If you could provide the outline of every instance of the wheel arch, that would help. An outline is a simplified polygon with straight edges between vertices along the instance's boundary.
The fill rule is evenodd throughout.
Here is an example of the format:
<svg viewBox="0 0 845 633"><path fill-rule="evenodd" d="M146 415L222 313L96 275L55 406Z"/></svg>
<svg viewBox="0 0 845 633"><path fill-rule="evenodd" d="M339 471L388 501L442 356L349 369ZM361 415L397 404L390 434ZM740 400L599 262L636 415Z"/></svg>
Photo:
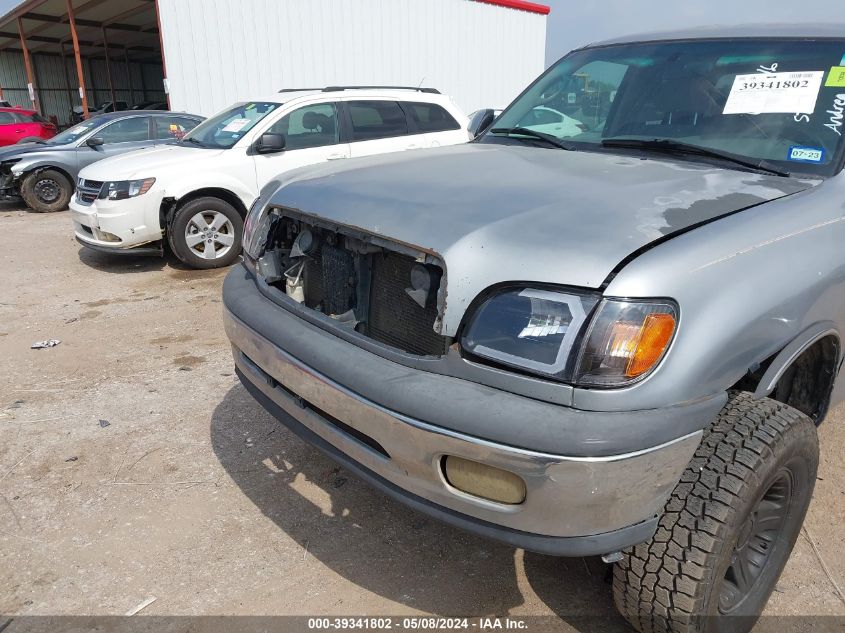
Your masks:
<svg viewBox="0 0 845 633"><path fill-rule="evenodd" d="M30 176L39 172L47 170L53 170L59 172L67 178L71 185L73 192L76 188L76 178L65 168L56 164L47 162L43 162L27 166L20 174L18 178L21 182Z"/></svg>
<svg viewBox="0 0 845 633"><path fill-rule="evenodd" d="M756 372L759 378L753 392L755 398L769 397L789 404L809 416L818 424L824 419L830 405L836 378L841 364L841 340L835 323L826 321L809 326L778 352L765 361ZM751 371L744 380L755 374Z"/></svg>
<svg viewBox="0 0 845 633"><path fill-rule="evenodd" d="M242 219L245 219L248 210L241 197L231 190L223 187L203 187L191 191L178 196L167 196L162 201L160 209L160 226L165 227L169 227L177 210L184 205L194 200L204 197L213 197L218 198L232 205L238 212Z"/></svg>

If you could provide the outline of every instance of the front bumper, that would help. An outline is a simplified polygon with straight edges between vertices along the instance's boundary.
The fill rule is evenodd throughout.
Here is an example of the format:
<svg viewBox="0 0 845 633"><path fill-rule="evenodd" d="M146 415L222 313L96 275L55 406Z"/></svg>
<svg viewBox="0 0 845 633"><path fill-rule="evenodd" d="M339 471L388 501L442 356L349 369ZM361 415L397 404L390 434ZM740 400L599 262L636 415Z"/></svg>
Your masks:
<svg viewBox="0 0 845 633"><path fill-rule="evenodd" d="M85 245L99 250L118 251L130 249L161 240L163 235L159 217L162 194L152 191L140 196L124 200L112 201L99 199L90 205L81 204L75 194L69 203L76 239Z"/></svg>
<svg viewBox="0 0 845 633"><path fill-rule="evenodd" d="M400 366L361 349L307 323L263 296L253 282L258 304L243 305L244 269L236 266L224 285L225 327L232 344L238 376L258 401L292 430L374 485L418 510L469 531L542 553L577 556L609 553L648 539L653 533L658 515L700 442L701 430L656 446L621 454L591 457L563 455L508 445L431 423L403 412L401 407L388 407L359 390L352 390L286 350L294 340L314 350L333 350L337 362L353 353L356 372L374 383L390 382L399 398L430 389L428 397L452 405L455 419L483 416L487 407L533 413L536 403L528 398L472 383ZM520 505L504 505L466 494L449 485L440 467L444 455L452 455L500 468L519 475L526 484L527 496ZM269 313L276 327L261 334L245 322L258 306ZM563 427L579 411L548 404L549 415L556 415ZM530 425L530 417L513 418L514 426Z"/></svg>

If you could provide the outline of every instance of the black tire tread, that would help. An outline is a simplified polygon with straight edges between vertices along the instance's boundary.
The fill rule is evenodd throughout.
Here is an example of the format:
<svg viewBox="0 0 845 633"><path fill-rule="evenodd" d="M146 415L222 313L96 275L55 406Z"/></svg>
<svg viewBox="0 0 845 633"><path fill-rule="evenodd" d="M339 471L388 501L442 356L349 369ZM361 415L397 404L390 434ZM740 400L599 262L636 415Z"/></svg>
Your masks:
<svg viewBox="0 0 845 633"><path fill-rule="evenodd" d="M73 194L74 188L73 183L60 171L55 169L48 168L37 170L25 175L20 190L21 196L26 204L33 212L40 213L49 213L61 211L67 209L68 205ZM63 188L64 194L57 203L47 206L39 201L32 190L34 181L45 174L48 174L59 182L64 182Z"/></svg>
<svg viewBox="0 0 845 633"><path fill-rule="evenodd" d="M626 550L624 558L613 568L613 593L617 609L633 627L642 633L697 630L696 619L705 609L706 589L712 580L722 549L728 545L725 538L738 500L751 484L755 468L772 457L787 433L807 434L817 446L815 426L807 416L788 406L770 399L756 399L746 392L730 393L728 403L711 426L706 429L694 456L668 500L652 540Z"/></svg>

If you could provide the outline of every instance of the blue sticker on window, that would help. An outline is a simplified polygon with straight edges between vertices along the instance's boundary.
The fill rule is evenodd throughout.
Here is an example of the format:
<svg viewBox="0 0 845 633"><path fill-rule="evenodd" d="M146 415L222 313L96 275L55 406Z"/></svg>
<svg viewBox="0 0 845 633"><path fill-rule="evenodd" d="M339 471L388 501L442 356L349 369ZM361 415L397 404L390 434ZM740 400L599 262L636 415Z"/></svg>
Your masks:
<svg viewBox="0 0 845 633"><path fill-rule="evenodd" d="M796 146L791 146L788 153L787 160L792 161L818 164L824 161L825 152L824 148L820 148Z"/></svg>
<svg viewBox="0 0 845 633"><path fill-rule="evenodd" d="M840 62L840 65L845 65L845 55L843 55Z"/></svg>

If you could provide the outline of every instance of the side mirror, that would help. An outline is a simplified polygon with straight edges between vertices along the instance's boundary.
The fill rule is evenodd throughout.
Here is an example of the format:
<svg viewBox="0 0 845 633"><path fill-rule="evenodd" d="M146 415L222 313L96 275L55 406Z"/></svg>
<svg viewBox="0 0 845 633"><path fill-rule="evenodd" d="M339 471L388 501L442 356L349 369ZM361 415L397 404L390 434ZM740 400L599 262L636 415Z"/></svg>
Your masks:
<svg viewBox="0 0 845 633"><path fill-rule="evenodd" d="M94 149L103 145L104 145L104 139L101 137L91 137L85 142L88 146Z"/></svg>
<svg viewBox="0 0 845 633"><path fill-rule="evenodd" d="M256 153L264 154L280 152L284 150L286 144L284 134L265 133L260 137L255 146Z"/></svg>
<svg viewBox="0 0 845 633"><path fill-rule="evenodd" d="M494 109L481 109L471 114L468 130L472 138L475 138L484 132L493 122L496 116Z"/></svg>

